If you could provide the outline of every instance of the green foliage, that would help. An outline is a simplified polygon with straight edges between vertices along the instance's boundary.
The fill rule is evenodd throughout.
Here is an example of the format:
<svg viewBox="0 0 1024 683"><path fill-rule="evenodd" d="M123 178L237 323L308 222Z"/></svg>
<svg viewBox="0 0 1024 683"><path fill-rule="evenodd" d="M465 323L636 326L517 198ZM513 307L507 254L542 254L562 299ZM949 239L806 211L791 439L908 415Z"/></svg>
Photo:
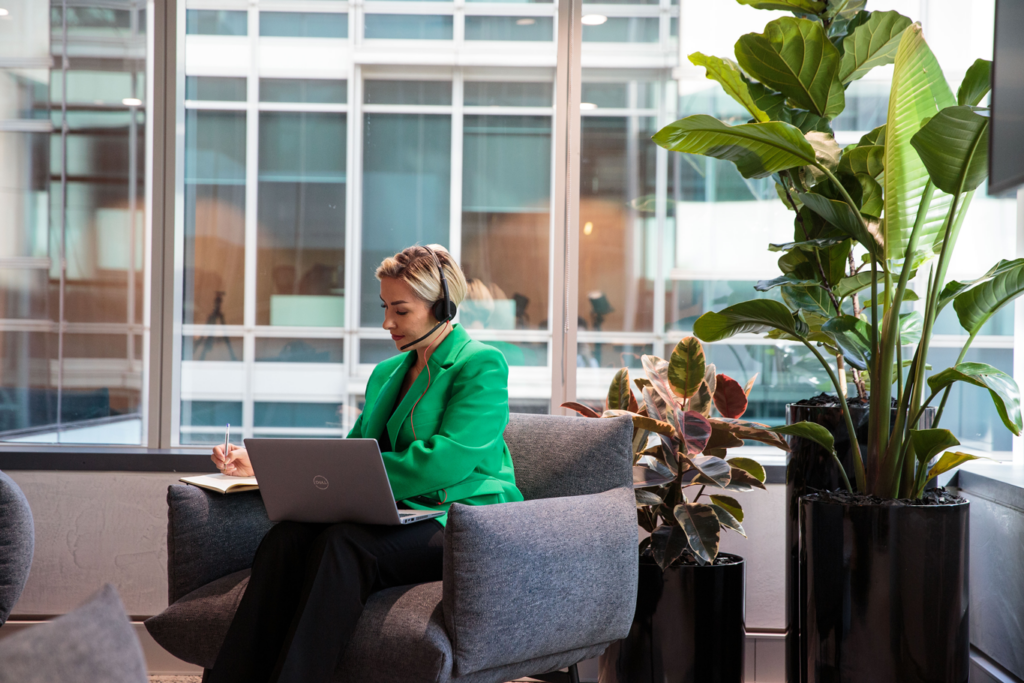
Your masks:
<svg viewBox="0 0 1024 683"><path fill-rule="evenodd" d="M893 63L904 30L911 24L911 20L893 11L886 12L872 12L864 23L860 24L843 42L844 52L838 78L845 84L860 78L876 67Z"/></svg>
<svg viewBox="0 0 1024 683"><path fill-rule="evenodd" d="M987 176L988 164L988 132L989 116L980 116L972 106L953 106L946 108L930 119L911 140L936 187L942 191L951 194L972 191L977 188Z"/></svg>
<svg viewBox="0 0 1024 683"><path fill-rule="evenodd" d="M957 104L961 106L976 106L981 102L991 89L991 81L992 61L983 59L977 59L967 72L957 92Z"/></svg>
<svg viewBox="0 0 1024 683"><path fill-rule="evenodd" d="M696 66L705 68L707 78L718 82L726 93L747 109L751 116L759 122L766 122L770 120L768 114L758 107L751 94L739 68L733 61L712 56L706 56L699 52L695 52L689 56L689 61Z"/></svg>
<svg viewBox="0 0 1024 683"><path fill-rule="evenodd" d="M952 368L948 368L928 379L928 384L934 394L955 382L960 381L980 387L988 390L1001 420L1007 428L1016 436L1020 436L1022 428L1019 388L1013 378L1005 372L986 363L961 363Z"/></svg>

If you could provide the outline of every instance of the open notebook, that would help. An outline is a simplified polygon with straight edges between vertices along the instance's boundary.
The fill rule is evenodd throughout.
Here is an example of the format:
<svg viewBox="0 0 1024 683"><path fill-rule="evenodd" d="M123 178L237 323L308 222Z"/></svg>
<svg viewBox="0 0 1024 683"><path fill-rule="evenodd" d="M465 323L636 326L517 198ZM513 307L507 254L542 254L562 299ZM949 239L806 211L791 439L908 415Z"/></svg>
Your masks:
<svg viewBox="0 0 1024 683"><path fill-rule="evenodd" d="M259 486L255 477L237 477L218 473L181 478L180 482L223 493L235 493L244 491L257 490Z"/></svg>

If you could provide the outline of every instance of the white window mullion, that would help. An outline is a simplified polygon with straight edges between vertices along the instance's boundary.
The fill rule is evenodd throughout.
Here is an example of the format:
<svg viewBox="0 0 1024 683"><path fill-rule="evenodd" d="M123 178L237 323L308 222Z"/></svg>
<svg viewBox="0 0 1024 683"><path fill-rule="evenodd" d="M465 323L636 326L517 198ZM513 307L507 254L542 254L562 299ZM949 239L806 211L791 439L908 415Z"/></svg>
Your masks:
<svg viewBox="0 0 1024 683"><path fill-rule="evenodd" d="M1017 298L1014 302L1014 321L1013 374L1015 378L1024 377L1024 298ZM1016 217L1016 255L1018 259L1024 256L1024 188L1017 190ZM1012 441L1013 460L1017 467L1024 466L1024 437L1013 436Z"/></svg>
<svg viewBox="0 0 1024 683"><path fill-rule="evenodd" d="M462 229L463 154L463 71L460 67L453 71L452 90L451 151L450 212L449 251L458 263L461 263Z"/></svg>
<svg viewBox="0 0 1024 683"><path fill-rule="evenodd" d="M348 88L349 104L347 170L347 187L346 274L346 327L349 331L346 337L347 347L345 351L349 380L357 375L359 363L359 322L361 295L361 262L363 135L363 110L362 106L363 76L361 66L353 65Z"/></svg>
<svg viewBox="0 0 1024 683"><path fill-rule="evenodd" d="M257 276L258 206L259 98L259 9L251 7L248 14L248 28L250 52L249 72L247 79L246 136L246 183L244 237L244 294L243 323L245 330L243 340L243 357L244 375L242 403L242 417L243 437L247 438L252 436L254 410L253 403L253 386L255 341Z"/></svg>
<svg viewBox="0 0 1024 683"><path fill-rule="evenodd" d="M667 216L668 166L668 151L659 146L656 151L655 210L655 268L654 277L653 316L655 339L652 350L654 356L665 357L665 346L676 341L667 337L665 313L666 293L666 275L664 265L664 256L666 245ZM656 126L659 130L669 122L665 104L667 88L660 87L655 90L657 100L655 104L658 111Z"/></svg>

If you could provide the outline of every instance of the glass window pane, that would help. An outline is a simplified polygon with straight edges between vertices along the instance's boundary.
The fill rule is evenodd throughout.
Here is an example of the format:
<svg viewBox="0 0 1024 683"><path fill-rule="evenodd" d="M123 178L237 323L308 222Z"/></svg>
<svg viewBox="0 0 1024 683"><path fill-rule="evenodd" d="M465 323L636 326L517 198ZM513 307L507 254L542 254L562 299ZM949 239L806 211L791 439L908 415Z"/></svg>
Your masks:
<svg viewBox="0 0 1024 683"><path fill-rule="evenodd" d="M233 443L240 444L242 437L242 403L230 401L210 401L182 400L180 412L181 416L181 444L186 445L204 445L223 444L225 425L231 424L230 438Z"/></svg>
<svg viewBox="0 0 1024 683"><path fill-rule="evenodd" d="M247 78L188 76L186 80L186 100L238 101L245 102L247 95Z"/></svg>
<svg viewBox="0 0 1024 683"><path fill-rule="evenodd" d="M383 312L380 307L379 284L374 275L376 268L385 257L413 244L447 244L450 227L451 121L450 116L406 114L366 114L364 118L363 207L361 301L360 325L372 328L383 323Z"/></svg>
<svg viewBox="0 0 1024 683"><path fill-rule="evenodd" d="M348 15L344 13L284 12L261 11L260 16L260 37L304 37L327 38L348 38Z"/></svg>
<svg viewBox="0 0 1024 683"><path fill-rule="evenodd" d="M582 40L586 42L654 43L659 41L659 20L655 18L627 17L613 17L599 25L583 25Z"/></svg>
<svg viewBox="0 0 1024 683"><path fill-rule="evenodd" d="M244 279L245 149L246 127L245 112L186 111L185 188L185 257L183 322L201 324L239 324L243 323Z"/></svg>
<svg viewBox="0 0 1024 683"><path fill-rule="evenodd" d="M420 15L374 14L368 13L364 16L365 28L365 38L370 39L431 40L453 40L453 16L437 15Z"/></svg>
<svg viewBox="0 0 1024 683"><path fill-rule="evenodd" d="M371 365L375 365L396 355L399 353L393 341L389 340L371 340L365 339L360 341L360 355L359 360L360 364Z"/></svg>
<svg viewBox="0 0 1024 683"><path fill-rule="evenodd" d="M581 368L612 368L616 369L624 367L635 369L642 369L641 356L653 354L653 346L649 344L617 344L580 342L578 346L577 366Z"/></svg>
<svg viewBox="0 0 1024 683"><path fill-rule="evenodd" d="M464 120L463 229L462 266L469 282L468 301L464 302L461 319L468 328L503 329L540 329L547 328L550 215L551 117L491 116L466 116Z"/></svg>
<svg viewBox="0 0 1024 683"><path fill-rule="evenodd" d="M346 114L263 112L260 116L257 309L257 324L340 327L344 325L344 267L346 188Z"/></svg>
<svg viewBox="0 0 1024 683"><path fill-rule="evenodd" d="M57 379L54 367L58 354L58 335L42 332L28 332L7 330L0 335L0 441L36 440L40 436L35 430L43 430L43 441L50 442L57 440L52 430L57 421Z"/></svg>
<svg viewBox="0 0 1024 683"><path fill-rule="evenodd" d="M344 339L304 338L256 338L255 343L255 362L318 363L344 363Z"/></svg>
<svg viewBox="0 0 1024 683"><path fill-rule="evenodd" d="M49 253L50 192L49 173L51 136L40 133L0 132L0 158L6 181L0 183L0 200L5 208L0 214L0 234L4 235L3 255L10 257L46 257Z"/></svg>
<svg viewBox="0 0 1024 683"><path fill-rule="evenodd" d="M759 292L754 289L755 281L711 280L679 280L666 283L665 320L666 332L684 334L692 333L692 326L698 317L709 311L719 311L728 306L757 298L765 298L781 301L780 289L774 289L767 292Z"/></svg>
<svg viewBox="0 0 1024 683"><path fill-rule="evenodd" d="M211 335L202 335L204 336L182 337L182 361L214 361L241 362L243 358L243 339L239 337L234 337Z"/></svg>
<svg viewBox="0 0 1024 683"><path fill-rule="evenodd" d="M553 18L548 17L466 16L465 21L466 40L519 41L553 41Z"/></svg>
<svg viewBox="0 0 1024 683"><path fill-rule="evenodd" d="M956 381L952 386L940 426L953 432L965 447L984 451L1010 451L1012 447L1012 435L1002 423L987 390ZM1012 375L1013 371L1013 349L977 348L972 347L964 358L965 362L977 362L990 364ZM961 348L937 348L933 346L929 349L928 360L936 373L954 365Z"/></svg>
<svg viewBox="0 0 1024 683"><path fill-rule="evenodd" d="M628 96L628 83L588 83L584 82L581 87L581 102L594 106L588 108L625 108L629 107Z"/></svg>
<svg viewBox="0 0 1024 683"><path fill-rule="evenodd" d="M340 428L339 403L304 403L282 402L254 402L254 427L301 428Z"/></svg>
<svg viewBox="0 0 1024 683"><path fill-rule="evenodd" d="M334 103L343 104L347 102L347 81L332 79L290 79L260 78L260 102L315 103Z"/></svg>
<svg viewBox="0 0 1024 683"><path fill-rule="evenodd" d="M186 34L199 35L246 36L248 19L247 12L243 11L209 10L187 10L186 21Z"/></svg>
<svg viewBox="0 0 1024 683"><path fill-rule="evenodd" d="M548 363L547 342L514 342L492 341L482 341L481 343L494 347L502 353L507 363L511 367L527 366L532 367L545 367ZM464 322L467 327L471 327Z"/></svg>
<svg viewBox="0 0 1024 683"><path fill-rule="evenodd" d="M547 107L553 105L553 88L551 83L543 82L538 83L465 81L464 86L464 105L469 106L506 106Z"/></svg>
<svg viewBox="0 0 1024 683"><path fill-rule="evenodd" d="M651 213L634 209L636 199L652 195L655 189L655 145L650 139L657 128L652 117L584 117L582 121L580 222L579 301L580 330L653 331L653 298L656 234L656 221Z"/></svg>
<svg viewBox="0 0 1024 683"><path fill-rule="evenodd" d="M408 105L414 104L425 105L450 105L452 101L452 81L402 80L366 80L364 84L364 103L369 104Z"/></svg>
<svg viewBox="0 0 1024 683"><path fill-rule="evenodd" d="M28 319L45 320L50 319L49 300L50 282L47 270L35 268L16 269L10 268L0 268L0 319Z"/></svg>
<svg viewBox="0 0 1024 683"><path fill-rule="evenodd" d="M888 81L865 80L858 80L850 84L846 91L846 106L842 113L832 121L832 126L835 131L861 131L866 132L886 123L890 85Z"/></svg>

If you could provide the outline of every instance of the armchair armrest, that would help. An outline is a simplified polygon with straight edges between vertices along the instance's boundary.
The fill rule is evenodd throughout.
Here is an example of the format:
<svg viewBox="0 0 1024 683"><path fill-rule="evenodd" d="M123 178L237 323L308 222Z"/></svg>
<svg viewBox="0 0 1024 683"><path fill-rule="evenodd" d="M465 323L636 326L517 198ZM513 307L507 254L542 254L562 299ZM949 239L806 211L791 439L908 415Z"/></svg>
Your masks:
<svg viewBox="0 0 1024 683"><path fill-rule="evenodd" d="M633 490L623 487L597 494L483 506L452 505L445 531L443 601L446 626L452 643L456 675L463 676L478 671L617 640L627 635L635 612L638 570L638 535Z"/></svg>
<svg viewBox="0 0 1024 683"><path fill-rule="evenodd" d="M257 548L263 537L273 524L268 518L259 491L221 494L186 485L173 485L168 488L168 556L167 560L169 604L214 580L251 566Z"/></svg>

